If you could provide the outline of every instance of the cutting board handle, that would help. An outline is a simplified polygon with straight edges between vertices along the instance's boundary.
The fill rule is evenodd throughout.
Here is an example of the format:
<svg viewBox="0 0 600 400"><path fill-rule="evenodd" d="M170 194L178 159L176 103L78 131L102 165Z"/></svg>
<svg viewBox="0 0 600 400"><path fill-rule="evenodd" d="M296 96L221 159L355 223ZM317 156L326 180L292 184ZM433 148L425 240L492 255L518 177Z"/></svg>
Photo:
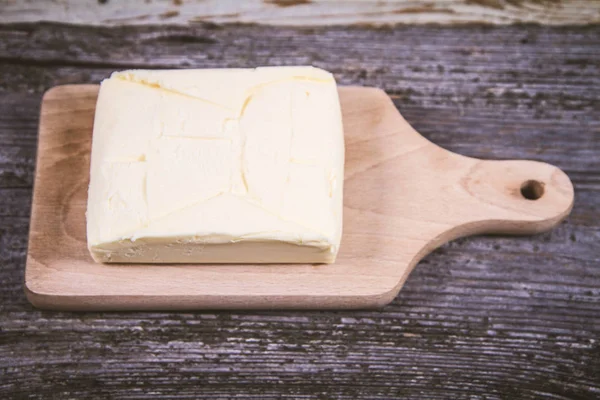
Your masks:
<svg viewBox="0 0 600 400"><path fill-rule="evenodd" d="M574 188L568 176L557 167L543 162L524 160L482 160L457 154L442 148L426 139L406 121L388 96L381 92L372 94L374 98L379 98L387 111L381 119L381 130L385 135L388 129L399 133L398 147L402 149L394 165L394 171L406 171L398 175L402 189L395 192L403 214L425 221L431 221L429 228L423 231L424 242L421 249L417 250L412 265L434 248L448 241L461 237L478 234L534 234L549 230L559 224L572 210L574 199ZM391 136L386 136L388 143Z"/></svg>
<svg viewBox="0 0 600 400"><path fill-rule="evenodd" d="M462 214L467 216L463 226L458 226L460 236L479 233L508 234L533 234L549 230L561 222L571 211L574 199L574 190L571 181L563 171L552 165L542 162L521 160L498 161L467 159L471 166L460 180L460 185L469 195L469 201L457 201L453 203L459 207Z"/></svg>

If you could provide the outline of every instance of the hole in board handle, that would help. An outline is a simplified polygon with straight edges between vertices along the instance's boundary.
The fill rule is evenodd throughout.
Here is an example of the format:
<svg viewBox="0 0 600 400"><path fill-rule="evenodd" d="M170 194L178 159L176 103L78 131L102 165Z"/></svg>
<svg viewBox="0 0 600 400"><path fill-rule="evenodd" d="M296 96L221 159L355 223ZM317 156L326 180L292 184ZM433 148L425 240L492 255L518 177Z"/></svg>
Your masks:
<svg viewBox="0 0 600 400"><path fill-rule="evenodd" d="M522 195L525 199L532 200L537 200L543 196L544 192L544 183L534 180L526 180L521 186L520 190Z"/></svg>

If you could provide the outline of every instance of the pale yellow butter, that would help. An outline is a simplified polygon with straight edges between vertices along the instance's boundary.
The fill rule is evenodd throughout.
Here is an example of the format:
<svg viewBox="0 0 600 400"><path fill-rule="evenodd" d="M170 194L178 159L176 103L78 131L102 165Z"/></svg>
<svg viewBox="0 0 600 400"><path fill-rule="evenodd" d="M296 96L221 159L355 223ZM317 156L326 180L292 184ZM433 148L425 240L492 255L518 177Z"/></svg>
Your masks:
<svg viewBox="0 0 600 400"><path fill-rule="evenodd" d="M134 70L115 73L101 84L94 124L87 220L88 246L93 258L101 262L162 263L330 263L335 261L341 240L344 149L342 121L335 80L329 72L311 67L274 67L251 69L187 70L157 71Z"/></svg>

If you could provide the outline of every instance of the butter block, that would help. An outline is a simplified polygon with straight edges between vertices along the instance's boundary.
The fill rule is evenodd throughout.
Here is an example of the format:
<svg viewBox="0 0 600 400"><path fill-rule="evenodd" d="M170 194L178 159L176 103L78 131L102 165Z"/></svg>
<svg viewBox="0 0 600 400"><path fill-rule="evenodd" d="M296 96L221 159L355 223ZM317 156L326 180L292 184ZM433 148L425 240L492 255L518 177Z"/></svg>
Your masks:
<svg viewBox="0 0 600 400"><path fill-rule="evenodd" d="M174 70L160 71L134 70L114 73L101 84L94 124L87 212L87 233L88 247L95 261L108 263L331 263L335 261L341 241L344 152L342 120L335 80L329 72L312 67L267 67L252 69Z"/></svg>

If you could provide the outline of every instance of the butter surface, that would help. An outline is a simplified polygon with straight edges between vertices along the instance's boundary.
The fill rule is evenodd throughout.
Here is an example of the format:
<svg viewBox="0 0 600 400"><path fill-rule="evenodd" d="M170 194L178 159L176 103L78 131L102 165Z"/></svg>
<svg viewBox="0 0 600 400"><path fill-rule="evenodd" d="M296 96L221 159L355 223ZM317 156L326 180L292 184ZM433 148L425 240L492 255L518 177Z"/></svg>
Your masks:
<svg viewBox="0 0 600 400"><path fill-rule="evenodd" d="M147 71L141 70L118 72L102 82L95 115L87 215L88 246L94 259L100 262L176 263L258 263L333 262L338 252L341 236L344 151L342 122L335 80L329 72L310 67L271 67L252 69Z"/></svg>

